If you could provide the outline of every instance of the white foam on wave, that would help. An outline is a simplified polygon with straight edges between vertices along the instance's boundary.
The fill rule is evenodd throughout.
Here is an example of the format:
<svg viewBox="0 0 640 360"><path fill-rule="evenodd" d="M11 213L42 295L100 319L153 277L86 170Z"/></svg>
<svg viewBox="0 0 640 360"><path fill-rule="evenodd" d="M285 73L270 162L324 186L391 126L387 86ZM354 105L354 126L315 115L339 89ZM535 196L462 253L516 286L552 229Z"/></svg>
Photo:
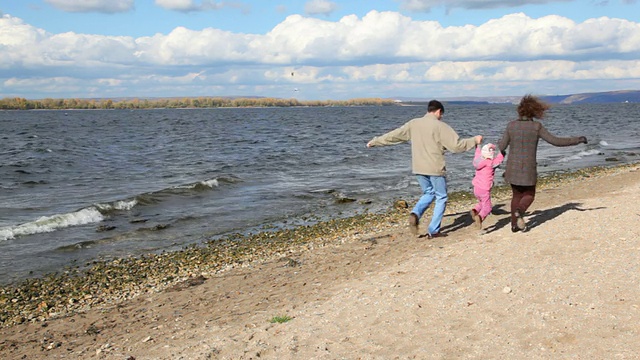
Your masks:
<svg viewBox="0 0 640 360"><path fill-rule="evenodd" d="M131 200L123 200L117 201L112 204L96 204L95 206L99 209L103 211L113 210L117 210L126 211L130 210L138 204L138 202L135 198Z"/></svg>
<svg viewBox="0 0 640 360"><path fill-rule="evenodd" d="M173 188L178 189L193 189L197 187L198 186L205 186L211 188L218 187L219 183L217 179L211 179L209 180L205 180L201 181L191 184L176 186Z"/></svg>
<svg viewBox="0 0 640 360"><path fill-rule="evenodd" d="M220 186L217 179L211 179L209 180L201 181L200 184L210 187L211 188Z"/></svg>
<svg viewBox="0 0 640 360"><path fill-rule="evenodd" d="M22 224L15 226L11 226L0 228L0 240L8 240L13 239L18 236L30 235L40 233L52 232L58 229L74 226L96 223L105 220L103 216L96 208L92 208L83 209L76 212L42 217L35 221Z"/></svg>
<svg viewBox="0 0 640 360"><path fill-rule="evenodd" d="M122 210L126 211L130 210L138 204L138 200L132 199L134 200L124 201L118 201L114 204L114 208L117 210Z"/></svg>
<svg viewBox="0 0 640 360"><path fill-rule="evenodd" d="M579 160L586 156L599 155L600 151L596 149L592 149L590 150L586 150L565 158L558 160L560 162L567 162L577 160Z"/></svg>
<svg viewBox="0 0 640 360"><path fill-rule="evenodd" d="M601 140L599 143L599 145L604 146L609 146L609 143L605 142L607 141Z"/></svg>

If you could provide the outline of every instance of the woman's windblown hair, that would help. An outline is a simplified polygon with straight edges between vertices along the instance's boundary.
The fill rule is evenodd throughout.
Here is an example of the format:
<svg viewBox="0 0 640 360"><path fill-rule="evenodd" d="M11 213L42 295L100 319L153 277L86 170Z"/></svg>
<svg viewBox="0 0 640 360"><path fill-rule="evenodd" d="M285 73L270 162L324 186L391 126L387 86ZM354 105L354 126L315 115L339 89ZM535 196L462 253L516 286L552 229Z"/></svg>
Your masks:
<svg viewBox="0 0 640 360"><path fill-rule="evenodd" d="M520 118L526 118L531 119L535 118L542 119L546 110L551 107L536 97L531 95L525 95L521 100L518 106L517 111Z"/></svg>

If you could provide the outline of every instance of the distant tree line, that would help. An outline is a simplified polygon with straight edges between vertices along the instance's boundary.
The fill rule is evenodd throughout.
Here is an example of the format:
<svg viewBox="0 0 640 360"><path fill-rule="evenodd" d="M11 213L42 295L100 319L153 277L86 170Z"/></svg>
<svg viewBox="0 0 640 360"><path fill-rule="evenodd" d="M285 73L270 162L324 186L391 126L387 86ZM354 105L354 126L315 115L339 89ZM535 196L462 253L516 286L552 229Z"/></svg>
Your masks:
<svg viewBox="0 0 640 360"><path fill-rule="evenodd" d="M249 107L284 107L307 106L375 106L394 105L394 101L390 99L370 98L361 98L346 100L309 100L303 101L295 99L267 98L232 98L214 97L142 99L126 99L122 100L104 99L80 99L76 98L64 99L53 99L49 98L37 100L29 100L22 98L15 97L0 99L0 110L33 110L42 109L53 110L76 109L141 109L164 108L194 108Z"/></svg>

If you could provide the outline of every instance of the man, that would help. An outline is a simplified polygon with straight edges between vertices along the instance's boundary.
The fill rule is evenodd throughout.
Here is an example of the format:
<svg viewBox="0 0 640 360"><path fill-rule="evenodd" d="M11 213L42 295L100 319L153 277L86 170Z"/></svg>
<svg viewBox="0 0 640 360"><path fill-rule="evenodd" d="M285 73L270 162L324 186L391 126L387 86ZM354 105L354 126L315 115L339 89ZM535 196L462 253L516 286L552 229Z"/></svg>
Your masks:
<svg viewBox="0 0 640 360"><path fill-rule="evenodd" d="M439 236L442 219L446 210L447 196L445 156L445 150L455 153L467 151L474 148L482 142L482 135L464 139L460 139L457 133L447 124L441 120L445 110L443 104L436 100L431 100L428 104L427 114L423 117L413 119L398 128L378 137L375 137L367 143L367 147L392 145L411 141L412 165L412 171L416 176L423 193L413 209L409 217L409 224L412 234L418 234L418 228L421 217L435 199L435 204L431 221L428 228L427 236L431 238Z"/></svg>

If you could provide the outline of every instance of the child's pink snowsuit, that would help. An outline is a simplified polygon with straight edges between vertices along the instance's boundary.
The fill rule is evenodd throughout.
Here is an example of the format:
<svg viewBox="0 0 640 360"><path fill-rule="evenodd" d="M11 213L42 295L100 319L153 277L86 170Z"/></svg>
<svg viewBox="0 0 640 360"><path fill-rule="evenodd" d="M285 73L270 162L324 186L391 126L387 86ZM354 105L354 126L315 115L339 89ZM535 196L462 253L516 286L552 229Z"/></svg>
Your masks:
<svg viewBox="0 0 640 360"><path fill-rule="evenodd" d="M489 149L493 148L495 154L495 145L489 143L482 147L477 146L473 162L474 167L476 170L472 183L474 187L474 194L478 200L478 203L474 206L474 210L478 213L481 219L484 220L492 210L491 195L491 190L493 183L496 168L502 163L504 156L499 152L493 159L483 156L483 149L485 154L489 153Z"/></svg>

